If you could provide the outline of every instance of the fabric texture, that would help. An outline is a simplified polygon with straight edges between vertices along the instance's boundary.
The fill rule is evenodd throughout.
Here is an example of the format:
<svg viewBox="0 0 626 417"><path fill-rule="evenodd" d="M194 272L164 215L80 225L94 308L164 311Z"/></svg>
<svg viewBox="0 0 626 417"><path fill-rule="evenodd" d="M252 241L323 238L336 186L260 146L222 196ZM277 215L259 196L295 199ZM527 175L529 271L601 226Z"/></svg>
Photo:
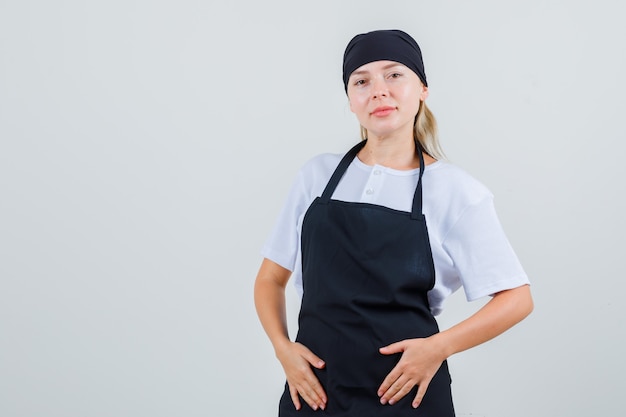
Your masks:
<svg viewBox="0 0 626 417"><path fill-rule="evenodd" d="M344 52L343 65L343 80L346 91L349 77L356 69L370 62L386 60L398 62L406 66L418 75L424 86L428 86L420 47L414 39L406 33L400 30L379 30L357 35L349 42Z"/></svg>
<svg viewBox="0 0 626 417"><path fill-rule="evenodd" d="M445 299L462 286L468 300L474 300L503 290L517 287L529 283L528 278L503 231L495 211L492 195L486 187L461 169L445 161L439 161L425 167L423 179L423 212L427 223L435 268L435 286L427 293L432 313L436 315L442 311ZM293 184L275 225L261 251L263 256L292 271L292 278L298 292L302 296L302 272L300 248L301 230L304 214L316 197L320 196L343 154L322 154L311 159L301 168ZM371 203L402 211L410 211L419 170L400 171L381 166L367 166L355 157L340 182L332 198L341 201Z"/></svg>

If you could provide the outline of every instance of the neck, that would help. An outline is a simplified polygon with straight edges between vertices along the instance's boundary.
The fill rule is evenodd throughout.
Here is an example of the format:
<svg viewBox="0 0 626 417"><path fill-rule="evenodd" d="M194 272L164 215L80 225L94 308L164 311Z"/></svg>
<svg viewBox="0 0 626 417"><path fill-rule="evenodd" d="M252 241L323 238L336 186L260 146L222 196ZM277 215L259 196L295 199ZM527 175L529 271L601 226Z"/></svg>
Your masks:
<svg viewBox="0 0 626 417"><path fill-rule="evenodd" d="M368 138L367 143L359 153L358 158L364 163L368 165L380 165L399 170L408 170L418 168L420 164L415 148L415 143L412 137L387 137L373 136ZM426 159L428 156L424 154L426 164L433 162Z"/></svg>

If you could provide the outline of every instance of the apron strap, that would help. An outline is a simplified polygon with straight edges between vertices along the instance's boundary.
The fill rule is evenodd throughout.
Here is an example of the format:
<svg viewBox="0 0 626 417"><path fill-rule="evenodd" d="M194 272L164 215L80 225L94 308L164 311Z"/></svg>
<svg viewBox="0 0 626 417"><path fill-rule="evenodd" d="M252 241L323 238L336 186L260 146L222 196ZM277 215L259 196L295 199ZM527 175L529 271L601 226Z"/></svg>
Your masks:
<svg viewBox="0 0 626 417"><path fill-rule="evenodd" d="M359 151L365 146L366 141L364 140L358 143L346 153L332 175L321 196L320 201L321 204L328 204L339 182ZM414 195L411 216L412 219L422 219L422 178L425 166L422 147L419 141L415 141L416 145L416 153L418 154L420 165L418 181Z"/></svg>
<svg viewBox="0 0 626 417"><path fill-rule="evenodd" d="M422 212L422 177L425 170L425 164L424 160L422 147L418 140L415 140L416 149L419 159L420 164L418 181L415 192L413 200L412 212L411 213L411 218L415 220L423 217Z"/></svg>
<svg viewBox="0 0 626 417"><path fill-rule="evenodd" d="M359 151L363 148L366 142L364 139L346 153L335 170L324 190L320 202L323 204L327 204L332 196L340 180L347 169L356 156Z"/></svg>

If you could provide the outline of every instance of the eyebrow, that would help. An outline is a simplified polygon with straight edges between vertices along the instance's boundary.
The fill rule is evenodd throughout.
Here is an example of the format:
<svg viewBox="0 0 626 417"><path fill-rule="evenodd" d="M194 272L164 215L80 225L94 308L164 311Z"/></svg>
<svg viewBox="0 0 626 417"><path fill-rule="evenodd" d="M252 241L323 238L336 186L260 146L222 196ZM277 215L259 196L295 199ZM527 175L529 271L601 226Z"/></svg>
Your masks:
<svg viewBox="0 0 626 417"><path fill-rule="evenodd" d="M403 64L398 63L394 62L386 65L381 69L386 70L393 67L399 66L403 66ZM369 73L369 71L365 70L356 70L349 76L351 77L354 75L359 75Z"/></svg>

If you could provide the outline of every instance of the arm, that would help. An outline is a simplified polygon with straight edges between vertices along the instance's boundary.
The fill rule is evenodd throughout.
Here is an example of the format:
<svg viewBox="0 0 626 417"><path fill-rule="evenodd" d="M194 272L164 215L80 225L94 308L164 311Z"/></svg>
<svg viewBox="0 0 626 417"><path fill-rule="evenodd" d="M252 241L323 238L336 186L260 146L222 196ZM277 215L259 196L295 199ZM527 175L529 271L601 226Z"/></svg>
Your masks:
<svg viewBox="0 0 626 417"><path fill-rule="evenodd" d="M499 335L525 318L533 310L533 302L528 284L520 287L496 293L490 301L469 318L446 330L427 338L406 340L395 343L380 349L381 354L402 353L402 357L394 369L390 372L381 385L378 392L381 403L393 404L403 397L417 384L418 390L412 406L417 407L421 401L431 380L444 360L454 354L468 349L483 343Z"/></svg>
<svg viewBox="0 0 626 417"><path fill-rule="evenodd" d="M477 312L469 318L445 331L438 334L439 343L446 353L446 357L463 351L483 343L499 335L515 325L529 315L534 308L529 285L524 285L517 288L496 293L490 301Z"/></svg>
<svg viewBox="0 0 626 417"><path fill-rule="evenodd" d="M290 341L287 326L285 302L285 287L292 272L268 259L264 259L256 278L254 292L255 305L260 321L274 348L276 355L284 369L287 379L292 400L297 410L301 408L299 395L314 409L325 408L327 399L324 390L312 371L311 365L319 369L324 368L324 362L307 348L299 343Z"/></svg>

